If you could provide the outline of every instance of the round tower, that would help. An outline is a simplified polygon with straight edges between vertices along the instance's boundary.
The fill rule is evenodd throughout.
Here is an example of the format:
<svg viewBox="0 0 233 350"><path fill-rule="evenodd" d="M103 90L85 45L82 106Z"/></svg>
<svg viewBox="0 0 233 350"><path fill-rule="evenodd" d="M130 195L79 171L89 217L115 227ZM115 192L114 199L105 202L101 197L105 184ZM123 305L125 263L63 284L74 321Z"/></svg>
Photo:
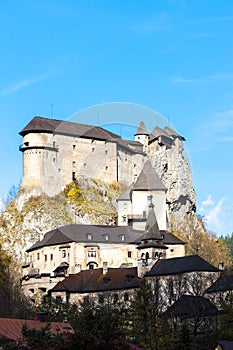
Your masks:
<svg viewBox="0 0 233 350"><path fill-rule="evenodd" d="M148 149L149 134L147 130L143 121L141 121L135 134L134 133L135 138L135 142L136 141L140 142L143 146L143 151L147 153Z"/></svg>

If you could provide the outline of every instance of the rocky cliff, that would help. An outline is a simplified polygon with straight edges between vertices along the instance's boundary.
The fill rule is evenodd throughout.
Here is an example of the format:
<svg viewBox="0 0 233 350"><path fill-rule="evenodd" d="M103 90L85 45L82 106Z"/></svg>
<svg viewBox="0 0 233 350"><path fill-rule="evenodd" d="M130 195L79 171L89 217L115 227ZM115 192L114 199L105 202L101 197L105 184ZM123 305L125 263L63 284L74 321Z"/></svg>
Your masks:
<svg viewBox="0 0 233 350"><path fill-rule="evenodd" d="M72 223L91 224L115 224L117 216L116 205L116 201L119 191L118 183L106 184L98 180L85 179L79 182L73 182L65 188L64 192L57 196L52 198L44 195L29 196L29 194L20 191L15 199L11 201L3 212L0 217L0 235L3 246L9 252L20 262L25 261L25 250L41 239L46 232L60 226Z"/></svg>
<svg viewBox="0 0 233 350"><path fill-rule="evenodd" d="M185 215L195 212L196 208L196 198L195 193L192 182L192 176L189 164L185 157L181 154L177 152L174 152L174 149L166 149L166 147L161 147L155 152L151 151L150 156L151 162L162 181L167 188L167 207L170 218L173 217L176 222L182 221Z"/></svg>

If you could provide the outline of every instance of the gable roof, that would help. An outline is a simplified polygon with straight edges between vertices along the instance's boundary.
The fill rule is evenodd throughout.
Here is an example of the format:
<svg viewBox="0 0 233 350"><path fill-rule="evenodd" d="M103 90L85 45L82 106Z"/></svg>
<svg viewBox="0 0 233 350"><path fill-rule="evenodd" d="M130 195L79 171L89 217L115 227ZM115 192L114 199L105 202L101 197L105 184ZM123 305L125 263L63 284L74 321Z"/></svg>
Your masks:
<svg viewBox="0 0 233 350"><path fill-rule="evenodd" d="M45 234L42 240L38 241L26 251L29 252L48 246L52 246L71 243L72 242L78 242L85 243L92 246L101 243L109 244L113 243L126 244L139 244L143 235L143 231L139 230L135 230L130 226L91 225L72 224L68 225L62 226L50 231ZM163 244L184 244L184 242L169 232L167 231L160 231L164 236ZM126 235L124 241L122 241L122 235ZM88 239L88 234L91 234L92 239ZM106 235L108 235L108 240L106 240Z"/></svg>
<svg viewBox="0 0 233 350"><path fill-rule="evenodd" d="M212 316L220 314L219 313L218 309L210 302L210 300L201 296L182 295L176 302L167 309L163 315L163 316L168 317L178 317L183 319L187 319L197 317L205 317Z"/></svg>
<svg viewBox="0 0 233 350"><path fill-rule="evenodd" d="M162 276L180 274L190 272L195 272L199 271L208 272L219 272L219 269L210 264L198 255L193 255L191 256L187 256L175 258L165 259L158 260L153 266L149 272L147 272L146 276L150 277L151 276Z"/></svg>
<svg viewBox="0 0 233 350"><path fill-rule="evenodd" d="M152 166L150 160L147 160L143 167L143 168L132 188L134 190L160 190L167 191L167 189L162 182L155 170Z"/></svg>
<svg viewBox="0 0 233 350"><path fill-rule="evenodd" d="M43 322L36 320L13 319L11 319L13 318L0 318L0 339L3 339L11 341L17 341L21 339L22 339L22 329L23 325L27 325L29 329L34 329L39 330L43 327L44 327L48 324L47 322ZM71 327L68 323L58 322L51 322L49 323L51 327L50 329L52 334L62 333L66 333L69 328L69 332L73 330L72 329Z"/></svg>
<svg viewBox="0 0 233 350"><path fill-rule="evenodd" d="M150 141L154 139L160 137L158 136L163 136L171 140L173 140L171 136L170 134L169 136L169 134L164 131L166 130L159 128L161 127L156 126L153 130L150 135Z"/></svg>
<svg viewBox="0 0 233 350"><path fill-rule="evenodd" d="M106 291L115 290L137 288L140 286L141 280L137 275L137 270L136 266L131 268L109 268L105 274L103 273L103 269L84 270L74 275L70 275L63 280L57 283L50 291L50 293L55 292L67 291L73 293L102 292Z"/></svg>
<svg viewBox="0 0 233 350"><path fill-rule="evenodd" d="M142 231L138 230L134 230L131 226L124 226L102 225L93 225L76 224L72 224L59 227L46 233L41 241L36 242L36 243L26 251L29 252L45 246L49 246L67 243L74 242L81 242L90 244L97 243L104 243L108 244L115 243L127 244L132 243L137 244L140 240L141 235L142 237ZM108 235L108 240L106 240L106 235ZM122 235L124 235L124 240L122 240Z"/></svg>
<svg viewBox="0 0 233 350"><path fill-rule="evenodd" d="M109 140L122 139L119 135L115 134L100 127L82 124L77 123L73 122L59 120L46 118L38 116L35 116L24 128L19 134L23 136L29 133L37 132L41 132L70 135L87 138L91 138L103 140Z"/></svg>
<svg viewBox="0 0 233 350"><path fill-rule="evenodd" d="M206 291L206 293L214 293L219 292L232 291L233 289L233 275L221 275Z"/></svg>
<svg viewBox="0 0 233 350"><path fill-rule="evenodd" d="M175 130L169 127L165 127L164 130L166 133L174 138L178 138L184 141L185 141L185 138L177 133Z"/></svg>
<svg viewBox="0 0 233 350"><path fill-rule="evenodd" d="M149 136L149 134L147 130L143 121L141 121L135 134L135 136L138 135L145 135Z"/></svg>

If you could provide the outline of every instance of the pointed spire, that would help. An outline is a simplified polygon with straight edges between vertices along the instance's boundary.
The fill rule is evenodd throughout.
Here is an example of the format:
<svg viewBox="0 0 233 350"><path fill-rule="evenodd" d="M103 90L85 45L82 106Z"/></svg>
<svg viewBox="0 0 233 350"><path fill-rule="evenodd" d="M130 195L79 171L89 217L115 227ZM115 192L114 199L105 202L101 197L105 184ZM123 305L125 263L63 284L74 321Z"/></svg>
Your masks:
<svg viewBox="0 0 233 350"><path fill-rule="evenodd" d="M156 190L160 190L167 191L167 189L162 182L155 170L152 166L150 160L148 160L144 165L142 170L133 186L133 190L149 190L147 191Z"/></svg>
<svg viewBox="0 0 233 350"><path fill-rule="evenodd" d="M149 134L147 130L146 129L145 125L143 121L141 121L139 125L136 134L135 132L135 136L138 135L145 135L149 136Z"/></svg>
<svg viewBox="0 0 233 350"><path fill-rule="evenodd" d="M150 240L158 240L162 241L162 236L161 236L158 224L155 213L154 208L154 206L152 202L152 196L148 196L148 199L151 201L149 205L149 209L148 216L145 229L145 232L142 238L141 237L141 241Z"/></svg>

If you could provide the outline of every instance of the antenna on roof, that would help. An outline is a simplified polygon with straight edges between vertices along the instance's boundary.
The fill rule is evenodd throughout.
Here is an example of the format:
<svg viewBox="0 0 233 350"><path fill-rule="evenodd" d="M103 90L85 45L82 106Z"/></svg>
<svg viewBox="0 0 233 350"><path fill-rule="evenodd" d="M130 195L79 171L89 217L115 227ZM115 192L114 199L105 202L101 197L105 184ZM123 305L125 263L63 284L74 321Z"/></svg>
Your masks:
<svg viewBox="0 0 233 350"><path fill-rule="evenodd" d="M53 104L51 104L51 120L53 117Z"/></svg>

